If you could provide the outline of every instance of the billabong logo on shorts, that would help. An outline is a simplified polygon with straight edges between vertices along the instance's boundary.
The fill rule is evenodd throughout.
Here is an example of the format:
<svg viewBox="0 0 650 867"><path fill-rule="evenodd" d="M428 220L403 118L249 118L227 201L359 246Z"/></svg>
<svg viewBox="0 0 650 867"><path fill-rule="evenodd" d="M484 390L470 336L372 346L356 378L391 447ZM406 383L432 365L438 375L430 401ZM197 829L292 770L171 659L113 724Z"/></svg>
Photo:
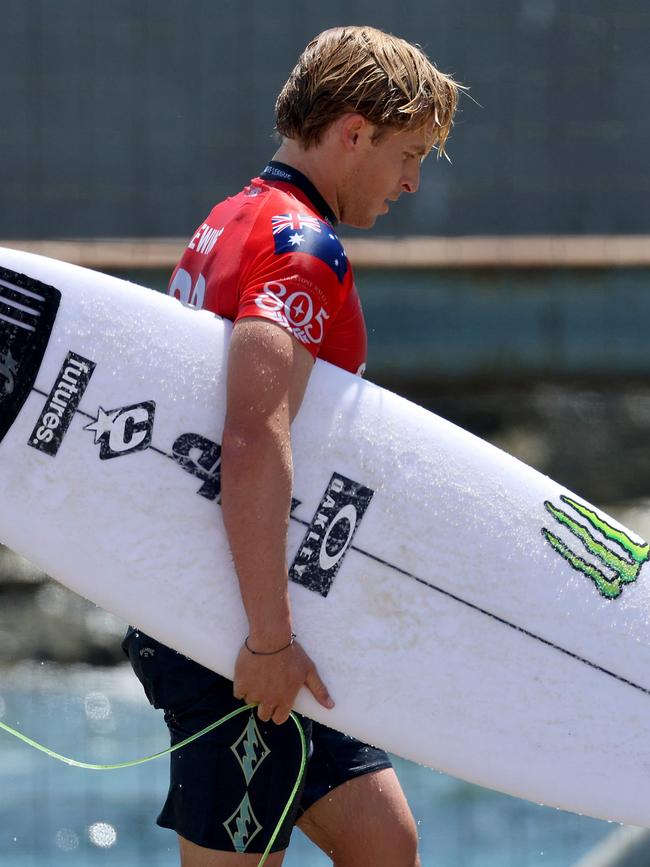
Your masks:
<svg viewBox="0 0 650 867"><path fill-rule="evenodd" d="M241 853L245 852L253 838L263 829L253 812L248 793L247 791L237 809L228 820L223 824L232 841L235 852Z"/></svg>
<svg viewBox="0 0 650 867"><path fill-rule="evenodd" d="M247 719L246 724L240 736L231 746L231 750L235 756L243 774L246 786L246 792L236 811L223 824L231 839L236 852L245 852L248 846L252 840L262 828L253 812L250 800L248 787L258 768L271 751L262 738L255 719L255 715L252 711Z"/></svg>
<svg viewBox="0 0 650 867"><path fill-rule="evenodd" d="M247 787L258 768L264 760L271 752L261 735L257 726L254 713L250 712L245 727L239 738L231 745L231 749L237 759L245 779Z"/></svg>
<svg viewBox="0 0 650 867"><path fill-rule="evenodd" d="M96 445L100 443L100 460L106 460L149 448L152 439L155 411L155 401L146 401L141 403L106 411L100 405L96 417L91 423L84 426L84 430L95 433L94 441Z"/></svg>
<svg viewBox="0 0 650 867"><path fill-rule="evenodd" d="M96 366L95 362L69 351L56 379L55 384L47 398L45 405L28 440L28 444L40 451L54 457L57 453Z"/></svg>
<svg viewBox="0 0 650 867"><path fill-rule="evenodd" d="M544 504L547 510L559 524L565 527L581 542L584 549L598 561L598 565L586 560L575 552L555 534L546 528L542 528L542 534L551 546L575 569L591 579L602 596L608 599L616 599L622 592L623 586L636 581L643 565L650 557L650 546L644 542L636 542L623 531L614 527L593 509L586 506L563 494L561 501L586 520L587 524L608 542L613 543L626 556L622 556L594 535L589 528L578 521L567 512L548 501Z"/></svg>
<svg viewBox="0 0 650 867"><path fill-rule="evenodd" d="M289 570L289 577L294 581L326 597L351 543L373 495L373 490L334 472Z"/></svg>

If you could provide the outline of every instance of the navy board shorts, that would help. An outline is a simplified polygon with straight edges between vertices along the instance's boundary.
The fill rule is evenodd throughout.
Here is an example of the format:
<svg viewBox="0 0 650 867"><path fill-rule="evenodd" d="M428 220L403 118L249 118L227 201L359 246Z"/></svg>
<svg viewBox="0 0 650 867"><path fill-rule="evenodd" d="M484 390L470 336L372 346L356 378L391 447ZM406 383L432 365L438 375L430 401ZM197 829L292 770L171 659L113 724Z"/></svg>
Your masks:
<svg viewBox="0 0 650 867"><path fill-rule="evenodd" d="M300 770L302 751L299 733L291 719L282 725L261 722L253 710L244 712L185 747L170 754L170 790L156 823L200 846L219 851L263 853L289 799ZM151 705L163 710L173 746L246 703L233 697L233 683L131 627L122 645ZM306 810L335 787L364 774L391 767L387 753L304 717L300 719L308 746L308 763L301 785L271 851L282 851L288 846L293 826Z"/></svg>

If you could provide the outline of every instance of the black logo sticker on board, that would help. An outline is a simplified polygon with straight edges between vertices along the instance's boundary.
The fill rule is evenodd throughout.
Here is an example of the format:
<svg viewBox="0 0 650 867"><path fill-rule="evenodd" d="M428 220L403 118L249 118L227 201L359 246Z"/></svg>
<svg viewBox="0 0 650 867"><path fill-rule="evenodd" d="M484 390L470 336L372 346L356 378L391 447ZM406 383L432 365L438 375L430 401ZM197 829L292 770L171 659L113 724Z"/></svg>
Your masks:
<svg viewBox="0 0 650 867"><path fill-rule="evenodd" d="M221 489L220 467L221 461L221 448L219 444L195 433L186 433L179 436L174 443L172 449L172 456L184 470L200 479L203 483L197 492L202 496L210 500L218 500Z"/></svg>
<svg viewBox="0 0 650 867"><path fill-rule="evenodd" d="M331 478L326 491L307 530L289 571L289 578L326 598L330 590L334 579L350 546L374 492L368 488L335 472Z"/></svg>
<svg viewBox="0 0 650 867"><path fill-rule="evenodd" d="M61 293L53 287L6 268L0 268L0 442L18 415L33 386L49 340L59 306Z"/></svg>
<svg viewBox="0 0 650 867"><path fill-rule="evenodd" d="M221 445L197 433L184 433L175 440L172 449L172 458L186 471L204 482L196 493L210 500L219 501L221 493ZM291 512L302 502L292 497L291 504Z"/></svg>
<svg viewBox="0 0 650 867"><path fill-rule="evenodd" d="M12 394L14 390L17 371L17 361L12 357L10 349L4 354L0 354L0 398Z"/></svg>
<svg viewBox="0 0 650 867"><path fill-rule="evenodd" d="M95 433L94 444L100 444L100 459L106 460L147 449L151 443L153 430L155 411L155 401L146 401L141 403L106 411L100 405L95 419L89 424L84 426L84 430Z"/></svg>
<svg viewBox="0 0 650 867"><path fill-rule="evenodd" d="M57 453L94 370L96 363L70 351L65 359L30 437L28 444L40 451L54 457Z"/></svg>

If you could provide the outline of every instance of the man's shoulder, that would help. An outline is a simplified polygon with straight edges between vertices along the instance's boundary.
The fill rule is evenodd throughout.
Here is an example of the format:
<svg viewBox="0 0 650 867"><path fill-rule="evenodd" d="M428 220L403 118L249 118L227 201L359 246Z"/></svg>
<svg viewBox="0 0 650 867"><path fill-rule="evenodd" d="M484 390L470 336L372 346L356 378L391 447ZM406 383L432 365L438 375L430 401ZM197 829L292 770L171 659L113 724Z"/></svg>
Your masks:
<svg viewBox="0 0 650 867"><path fill-rule="evenodd" d="M280 213L285 212L300 213L317 218L321 217L312 204L304 201L289 190L273 184L268 184L260 179L254 179L251 183L242 193L247 197L260 198L260 204L265 211L270 210Z"/></svg>
<svg viewBox="0 0 650 867"><path fill-rule="evenodd" d="M344 248L332 225L323 218L313 206L287 191L276 187L268 186L263 207L256 220L257 232L267 233L275 255L301 253L308 254L328 266L341 284L350 268Z"/></svg>

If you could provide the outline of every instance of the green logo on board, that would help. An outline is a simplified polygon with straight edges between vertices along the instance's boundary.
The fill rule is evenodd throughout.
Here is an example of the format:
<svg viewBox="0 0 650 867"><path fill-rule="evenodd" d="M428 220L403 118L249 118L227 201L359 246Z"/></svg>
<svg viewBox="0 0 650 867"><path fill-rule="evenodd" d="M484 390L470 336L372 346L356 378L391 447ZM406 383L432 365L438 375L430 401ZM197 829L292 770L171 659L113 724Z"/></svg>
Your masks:
<svg viewBox="0 0 650 867"><path fill-rule="evenodd" d="M565 511L548 501L544 504L547 510L558 523L568 528L571 533L578 538L586 550L593 555L610 571L609 575L571 550L564 542L548 529L543 528L542 533L551 546L576 570L581 572L592 580L601 594L608 599L614 599L620 596L624 585L636 581L642 566L650 557L650 546L646 543L636 543L624 532L611 526L594 510L566 496L562 496L561 501L585 519L588 524L608 541L618 546L627 557L622 556L595 537L589 529Z"/></svg>

